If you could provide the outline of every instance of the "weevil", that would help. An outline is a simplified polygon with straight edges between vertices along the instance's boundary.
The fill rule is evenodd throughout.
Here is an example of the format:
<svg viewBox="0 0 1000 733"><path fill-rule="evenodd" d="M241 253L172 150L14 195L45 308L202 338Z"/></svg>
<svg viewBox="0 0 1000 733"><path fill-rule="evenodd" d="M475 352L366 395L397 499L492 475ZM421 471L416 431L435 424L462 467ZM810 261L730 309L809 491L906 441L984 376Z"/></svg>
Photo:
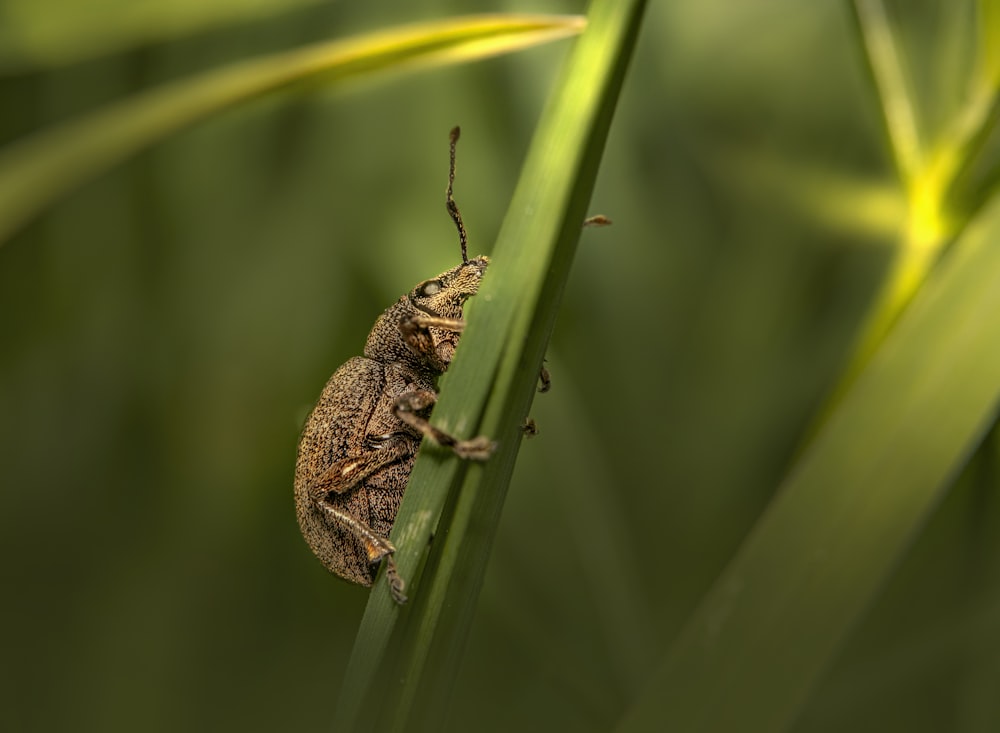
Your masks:
<svg viewBox="0 0 1000 733"><path fill-rule="evenodd" d="M381 314L370 333L362 356L350 359L332 374L305 424L298 448L294 485L297 518L305 541L326 568L344 579L371 587L381 561L387 563L386 574L392 596L399 604L405 602L404 583L393 558L395 547L388 539L421 442L424 435L465 459L487 460L496 445L483 435L463 441L429 424L428 418L437 398L437 379L449 366L464 327L463 305L477 291L490 260L485 256L468 259L468 235L453 196L456 145L460 132L457 126L450 132L450 163L445 205L458 231L463 263L419 284Z"/></svg>

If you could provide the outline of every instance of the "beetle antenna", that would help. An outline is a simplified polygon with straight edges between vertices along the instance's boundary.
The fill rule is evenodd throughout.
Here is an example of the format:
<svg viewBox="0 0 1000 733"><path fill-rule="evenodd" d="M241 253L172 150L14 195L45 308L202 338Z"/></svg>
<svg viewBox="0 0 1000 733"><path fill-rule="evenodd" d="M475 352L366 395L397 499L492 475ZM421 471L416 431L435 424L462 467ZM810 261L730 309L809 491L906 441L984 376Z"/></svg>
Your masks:
<svg viewBox="0 0 1000 733"><path fill-rule="evenodd" d="M446 193L446 205L449 213L456 226L459 233L463 264L468 264L467 249L468 236L459 211L453 197L453 184L455 175L456 159L456 144L460 135L460 126L455 126L450 133L450 157L449 178Z"/></svg>

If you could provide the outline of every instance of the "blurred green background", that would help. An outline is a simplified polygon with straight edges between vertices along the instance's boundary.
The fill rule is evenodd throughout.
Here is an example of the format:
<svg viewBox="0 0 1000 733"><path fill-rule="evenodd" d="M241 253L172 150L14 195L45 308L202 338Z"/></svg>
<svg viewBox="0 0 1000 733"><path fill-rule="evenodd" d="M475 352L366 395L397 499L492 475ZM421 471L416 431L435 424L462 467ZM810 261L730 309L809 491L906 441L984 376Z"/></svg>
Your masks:
<svg viewBox="0 0 1000 733"><path fill-rule="evenodd" d="M540 110L571 40L510 56L332 91L318 85L253 102L171 137L72 194L0 248L0 578L3 582L0 719L5 730L268 730L327 728L367 593L328 575L300 540L290 486L299 427L331 371L360 350L377 314L406 290L457 262L457 241L443 205L448 129L462 124L456 193L476 253L489 253ZM541 434L523 445L454 701L452 730L610 730L771 497L849 359L854 341L891 258L902 202L849 8L840 2L652 2L605 153L591 210L613 218L612 228L585 231L549 353L553 387L532 408ZM995 430L929 523L795 725L794 731L996 730L1000 661ZM430 2L398 9L296 0L148 3L141 14L115 2L3 1L0 10L0 144L146 88L249 56L414 20L497 10L585 13L584 2ZM959 42L969 17L943 3L897 3L903 34L925 64L919 71L933 90L941 66L968 64Z"/></svg>

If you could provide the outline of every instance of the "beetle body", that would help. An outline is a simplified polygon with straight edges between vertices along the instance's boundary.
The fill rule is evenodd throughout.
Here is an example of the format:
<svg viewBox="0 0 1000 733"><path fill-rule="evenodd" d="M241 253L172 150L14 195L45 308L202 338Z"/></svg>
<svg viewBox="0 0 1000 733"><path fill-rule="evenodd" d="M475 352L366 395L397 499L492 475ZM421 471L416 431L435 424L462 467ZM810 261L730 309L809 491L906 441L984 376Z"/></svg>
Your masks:
<svg viewBox="0 0 1000 733"><path fill-rule="evenodd" d="M427 432L435 429L423 425L436 397L436 380L450 362L460 337L459 321L464 300L475 293L489 260L481 256L423 283L384 312L369 335L364 357L353 357L332 375L307 421L299 445L295 482L296 509L300 528L311 549L329 570L348 580L370 587L377 570L377 562L392 551L388 539L422 436L429 433L447 446L453 441ZM473 446L474 458L486 450L482 440ZM376 537L370 536L346 519L354 518ZM470 441L457 441L460 455Z"/></svg>
<svg viewBox="0 0 1000 733"><path fill-rule="evenodd" d="M398 576L392 556L395 549L388 539L422 438L427 436L465 459L486 460L495 445L484 436L462 441L430 425L428 418L437 397L437 378L448 368L464 328L463 305L477 291L489 260L484 256L468 260L466 232L451 193L454 170L454 150L459 128L453 129L451 139L451 164L446 201L459 232L462 248L462 264L418 285L380 315L369 335L362 357L354 357L333 373L306 422L299 444L294 486L297 517L304 539L326 568L345 579L368 587L373 583L380 561L385 560L391 593L398 602L405 601L402 579Z"/></svg>

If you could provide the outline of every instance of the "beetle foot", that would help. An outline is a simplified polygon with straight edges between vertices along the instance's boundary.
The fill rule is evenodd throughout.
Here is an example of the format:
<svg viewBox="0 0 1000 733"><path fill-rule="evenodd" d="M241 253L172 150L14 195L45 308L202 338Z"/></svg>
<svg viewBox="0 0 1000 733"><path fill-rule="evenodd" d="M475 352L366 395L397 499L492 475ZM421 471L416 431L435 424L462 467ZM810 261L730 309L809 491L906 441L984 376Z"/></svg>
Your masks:
<svg viewBox="0 0 1000 733"><path fill-rule="evenodd" d="M395 602L401 605L406 603L408 599L404 592L405 582L398 572L398 568L392 555L386 556L386 578L389 585L390 594Z"/></svg>

